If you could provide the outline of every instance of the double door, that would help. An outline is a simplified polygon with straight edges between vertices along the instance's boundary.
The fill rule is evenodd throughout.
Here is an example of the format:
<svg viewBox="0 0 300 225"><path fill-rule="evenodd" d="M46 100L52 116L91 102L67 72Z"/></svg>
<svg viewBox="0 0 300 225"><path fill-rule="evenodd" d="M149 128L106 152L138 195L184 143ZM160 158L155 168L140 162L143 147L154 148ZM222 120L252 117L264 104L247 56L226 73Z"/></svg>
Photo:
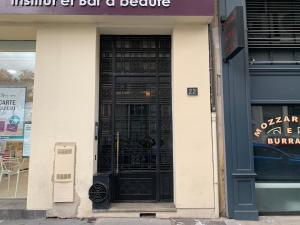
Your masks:
<svg viewBox="0 0 300 225"><path fill-rule="evenodd" d="M166 36L101 36L100 109L100 124L98 162L98 173L113 173L113 201L173 201L173 169L172 136L171 83L171 64L170 37Z"/></svg>

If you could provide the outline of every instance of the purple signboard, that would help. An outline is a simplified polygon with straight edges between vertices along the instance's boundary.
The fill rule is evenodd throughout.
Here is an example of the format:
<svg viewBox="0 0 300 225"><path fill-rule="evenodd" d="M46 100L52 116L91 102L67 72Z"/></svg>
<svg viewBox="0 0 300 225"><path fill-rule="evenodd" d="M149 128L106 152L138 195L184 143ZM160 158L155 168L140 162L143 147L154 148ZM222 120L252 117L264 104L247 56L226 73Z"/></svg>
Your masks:
<svg viewBox="0 0 300 225"><path fill-rule="evenodd" d="M29 15L116 15L139 16L212 16L214 11L213 0L0 0L0 14Z"/></svg>

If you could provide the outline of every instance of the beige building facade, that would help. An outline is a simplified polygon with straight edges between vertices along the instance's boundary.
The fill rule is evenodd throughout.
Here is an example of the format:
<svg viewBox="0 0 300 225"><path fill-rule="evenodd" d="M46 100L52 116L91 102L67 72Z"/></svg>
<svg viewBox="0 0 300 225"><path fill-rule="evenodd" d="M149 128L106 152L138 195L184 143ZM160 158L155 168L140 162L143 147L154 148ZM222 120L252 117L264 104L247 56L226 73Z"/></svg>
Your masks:
<svg viewBox="0 0 300 225"><path fill-rule="evenodd" d="M215 121L211 112L209 54L209 26L212 16L100 16L0 15L0 41L35 41L36 47L33 104L32 113L31 151L30 155L27 199L27 210L46 210L48 216L71 217L138 217L145 213L154 213L158 218L185 217L218 218L219 214L217 159L216 146L213 136L215 132ZM98 163L101 157L95 124L100 123L99 119L101 100L101 57L101 40L102 35L118 36L122 35L167 36L171 37L171 90L172 128L173 200L168 202L158 201L124 201L113 203L106 209L95 209L89 197L89 190L93 184L93 178L99 171ZM64 167L74 166L74 181L69 187L62 185L55 188L57 161L55 151L57 143L75 144L75 157L70 162L65 161ZM73 199L59 202L54 200L68 195L69 190L73 193ZM197 88L198 92L196 96L191 96L186 92L189 87ZM9 50L1 49L4 53Z"/></svg>

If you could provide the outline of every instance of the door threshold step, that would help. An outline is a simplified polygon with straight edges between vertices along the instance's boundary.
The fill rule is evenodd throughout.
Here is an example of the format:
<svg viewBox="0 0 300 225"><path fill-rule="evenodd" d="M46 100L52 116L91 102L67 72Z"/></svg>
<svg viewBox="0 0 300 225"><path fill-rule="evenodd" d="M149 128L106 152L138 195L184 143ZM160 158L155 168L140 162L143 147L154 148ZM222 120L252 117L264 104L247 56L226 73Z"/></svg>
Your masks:
<svg viewBox="0 0 300 225"><path fill-rule="evenodd" d="M109 209L93 210L94 213L101 212L155 212L176 212L177 210L174 204L175 203L112 203Z"/></svg>

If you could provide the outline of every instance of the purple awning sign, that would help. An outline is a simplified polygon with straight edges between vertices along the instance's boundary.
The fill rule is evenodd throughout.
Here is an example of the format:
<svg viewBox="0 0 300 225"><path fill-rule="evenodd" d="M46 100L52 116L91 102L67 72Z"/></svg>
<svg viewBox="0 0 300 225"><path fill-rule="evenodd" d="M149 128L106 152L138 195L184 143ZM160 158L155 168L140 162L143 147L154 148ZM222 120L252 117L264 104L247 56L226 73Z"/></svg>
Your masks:
<svg viewBox="0 0 300 225"><path fill-rule="evenodd" d="M24 15L115 15L138 16L213 16L214 9L213 4L213 0L0 0L0 14Z"/></svg>

